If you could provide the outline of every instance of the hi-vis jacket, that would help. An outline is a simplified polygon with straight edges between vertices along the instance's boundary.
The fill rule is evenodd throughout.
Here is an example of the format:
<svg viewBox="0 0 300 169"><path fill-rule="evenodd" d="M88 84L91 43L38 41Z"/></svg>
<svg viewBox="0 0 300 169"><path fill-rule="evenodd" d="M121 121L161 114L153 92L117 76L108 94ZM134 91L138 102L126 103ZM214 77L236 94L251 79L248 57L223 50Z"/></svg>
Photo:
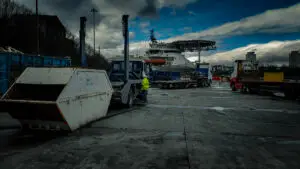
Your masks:
<svg viewBox="0 0 300 169"><path fill-rule="evenodd" d="M145 91L149 89L149 82L148 78L144 77L146 78L143 78L142 83L142 90L146 90Z"/></svg>

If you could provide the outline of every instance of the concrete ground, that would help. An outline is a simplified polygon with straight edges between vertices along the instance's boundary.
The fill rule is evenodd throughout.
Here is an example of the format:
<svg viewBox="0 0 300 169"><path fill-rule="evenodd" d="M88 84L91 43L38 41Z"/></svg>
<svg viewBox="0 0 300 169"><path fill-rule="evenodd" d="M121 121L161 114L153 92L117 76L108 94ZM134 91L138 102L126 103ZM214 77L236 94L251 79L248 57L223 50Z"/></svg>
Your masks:
<svg viewBox="0 0 300 169"><path fill-rule="evenodd" d="M194 168L209 169L238 168L261 169L293 169L300 168L300 103L254 95L243 95L239 93L233 93L224 86L215 85L208 89L201 88L195 89L169 90L151 89L149 96L149 105L142 107L140 106L126 113L96 122L67 136L54 138L28 137L15 135L13 139L9 141L9 145L2 147L0 151L0 169L90 169L94 168L113 169L165 169ZM6 131L7 136L15 131Z"/></svg>
<svg viewBox="0 0 300 169"><path fill-rule="evenodd" d="M0 113L0 131L1 129L5 129L20 128L21 127L19 122L11 117L8 113Z"/></svg>

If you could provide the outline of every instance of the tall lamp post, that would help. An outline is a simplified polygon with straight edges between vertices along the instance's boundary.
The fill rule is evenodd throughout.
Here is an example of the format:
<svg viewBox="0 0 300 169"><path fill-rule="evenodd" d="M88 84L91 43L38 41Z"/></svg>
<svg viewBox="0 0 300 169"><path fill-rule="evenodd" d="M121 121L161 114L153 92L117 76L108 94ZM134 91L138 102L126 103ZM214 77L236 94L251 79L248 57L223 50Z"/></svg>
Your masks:
<svg viewBox="0 0 300 169"><path fill-rule="evenodd" d="M94 45L93 43L94 47L94 58L96 54L95 40L95 13L98 12L95 8L92 8L91 11L93 14L93 31Z"/></svg>
<svg viewBox="0 0 300 169"><path fill-rule="evenodd" d="M39 15L38 4L38 0L36 0L36 37L37 35L36 44L36 48L37 56L39 56L39 52L40 54L39 49Z"/></svg>

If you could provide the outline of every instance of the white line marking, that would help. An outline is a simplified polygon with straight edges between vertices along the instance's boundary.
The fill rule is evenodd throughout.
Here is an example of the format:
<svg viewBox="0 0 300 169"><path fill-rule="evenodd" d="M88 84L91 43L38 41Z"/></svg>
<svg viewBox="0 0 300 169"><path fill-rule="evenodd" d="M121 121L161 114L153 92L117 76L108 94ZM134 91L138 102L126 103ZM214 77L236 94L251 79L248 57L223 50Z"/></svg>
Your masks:
<svg viewBox="0 0 300 169"><path fill-rule="evenodd" d="M216 111L232 110L247 111L257 111L272 112L287 113L292 114L296 114L300 113L300 111L295 110L277 109L270 109L252 108L246 108L224 107L216 106L212 107L198 106L193 106L175 105L163 105L153 104L149 104L145 107L160 108L172 108L187 109L191 109L208 110L218 110Z"/></svg>

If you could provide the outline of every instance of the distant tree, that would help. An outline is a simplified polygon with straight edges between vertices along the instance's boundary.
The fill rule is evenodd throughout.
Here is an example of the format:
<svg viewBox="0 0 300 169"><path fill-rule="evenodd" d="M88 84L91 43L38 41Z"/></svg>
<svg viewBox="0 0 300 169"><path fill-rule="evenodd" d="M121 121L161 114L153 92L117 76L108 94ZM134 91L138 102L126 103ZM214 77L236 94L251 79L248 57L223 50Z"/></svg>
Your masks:
<svg viewBox="0 0 300 169"><path fill-rule="evenodd" d="M31 15L35 13L23 5L19 4L12 0L0 0L0 39L0 47L4 45L5 46L10 46L15 47L12 44L18 43L17 39L11 38L14 37L14 31L15 30L12 26L8 24L11 17L15 15ZM80 66L80 56L79 49L80 45L78 37L77 39L67 28L66 32L66 36L64 39L58 40L55 43L62 45L56 49L51 49L51 55L61 56L61 54L69 56L72 58L72 62L74 66ZM88 58L88 62L96 69L106 69L108 65L107 61L103 55L97 54L94 58L93 53L93 49L90 45L86 44L86 54ZM46 41L44 45L46 49L52 42ZM40 51L48 51L41 46L40 46ZM26 48L28 44L20 44ZM35 51L31 51L30 53L35 53ZM46 56L50 54L44 53ZM23 37L17 37L21 39Z"/></svg>
<svg viewBox="0 0 300 169"><path fill-rule="evenodd" d="M72 40L76 41L74 40L76 40L74 35L68 30L66 32L66 38Z"/></svg>
<svg viewBox="0 0 300 169"><path fill-rule="evenodd" d="M23 5L18 4L15 2L11 0L1 0L0 3L0 18L8 18L14 15L19 14L32 14L33 12L29 9L27 8Z"/></svg>
<svg viewBox="0 0 300 169"><path fill-rule="evenodd" d="M98 54L95 55L97 56L88 56L87 60L88 66L89 68L96 69L108 70L109 68L109 64L107 59L102 55L98 53Z"/></svg>

